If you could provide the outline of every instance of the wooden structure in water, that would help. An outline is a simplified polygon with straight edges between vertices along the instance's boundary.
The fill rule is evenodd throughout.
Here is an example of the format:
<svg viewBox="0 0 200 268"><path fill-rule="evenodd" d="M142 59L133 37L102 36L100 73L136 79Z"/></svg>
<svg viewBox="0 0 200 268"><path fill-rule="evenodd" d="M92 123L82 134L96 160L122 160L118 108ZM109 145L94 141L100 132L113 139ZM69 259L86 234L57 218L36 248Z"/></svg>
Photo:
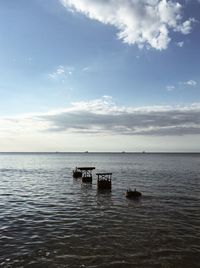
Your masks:
<svg viewBox="0 0 200 268"><path fill-rule="evenodd" d="M112 186L112 173L98 173L96 174L98 178L97 179L97 186L98 190L107 190L105 189L111 190Z"/></svg>
<svg viewBox="0 0 200 268"><path fill-rule="evenodd" d="M135 189L134 190L134 191L130 189L128 189L125 194L125 195L127 198L138 199L143 195Z"/></svg>
<svg viewBox="0 0 200 268"><path fill-rule="evenodd" d="M82 177L82 172L77 166L73 171L73 178L77 179Z"/></svg>
<svg viewBox="0 0 200 268"><path fill-rule="evenodd" d="M96 169L94 168L96 167L79 167L77 168L81 171L82 175L82 182L85 183L92 183L92 170Z"/></svg>

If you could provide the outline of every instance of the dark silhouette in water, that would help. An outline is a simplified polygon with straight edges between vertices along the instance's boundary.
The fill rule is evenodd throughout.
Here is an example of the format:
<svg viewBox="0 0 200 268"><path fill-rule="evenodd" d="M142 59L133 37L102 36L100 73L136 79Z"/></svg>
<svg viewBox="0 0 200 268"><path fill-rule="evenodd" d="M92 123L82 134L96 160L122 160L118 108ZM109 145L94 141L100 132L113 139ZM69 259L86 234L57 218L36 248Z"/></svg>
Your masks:
<svg viewBox="0 0 200 268"><path fill-rule="evenodd" d="M73 172L73 178L82 178L82 182L92 182L92 170L96 168L94 167L76 167L74 171Z"/></svg>
<svg viewBox="0 0 200 268"><path fill-rule="evenodd" d="M82 176L82 182L85 183L92 183L92 170L96 169L94 168L96 167L78 167L79 171L80 170L82 174L81 178Z"/></svg>
<svg viewBox="0 0 200 268"><path fill-rule="evenodd" d="M80 178L82 177L82 172L76 167L74 171L73 169L73 178L77 178L75 179Z"/></svg>
<svg viewBox="0 0 200 268"><path fill-rule="evenodd" d="M112 173L97 173L96 175L98 176L97 181L97 186L98 190L111 190L112 184Z"/></svg>
<svg viewBox="0 0 200 268"><path fill-rule="evenodd" d="M126 197L128 198L137 199L141 197L143 195L135 189L134 190L134 191L129 188L129 190L128 188L125 194Z"/></svg>

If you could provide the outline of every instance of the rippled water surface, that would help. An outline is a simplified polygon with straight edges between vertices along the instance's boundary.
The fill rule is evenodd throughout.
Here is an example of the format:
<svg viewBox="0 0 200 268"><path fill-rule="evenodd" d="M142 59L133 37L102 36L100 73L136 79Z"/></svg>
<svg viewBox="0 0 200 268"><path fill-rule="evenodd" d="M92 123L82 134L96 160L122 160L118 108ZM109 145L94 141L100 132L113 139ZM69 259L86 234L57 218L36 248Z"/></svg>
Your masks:
<svg viewBox="0 0 200 268"><path fill-rule="evenodd" d="M166 267L195 268L200 266L200 155L195 154L64 154L0 154L0 267L132 267ZM96 166L92 185L84 184L72 178L72 171L75 166L86 166ZM95 173L102 171L113 172L112 193L97 193ZM140 201L127 200L123 194L127 187L138 188L144 195Z"/></svg>

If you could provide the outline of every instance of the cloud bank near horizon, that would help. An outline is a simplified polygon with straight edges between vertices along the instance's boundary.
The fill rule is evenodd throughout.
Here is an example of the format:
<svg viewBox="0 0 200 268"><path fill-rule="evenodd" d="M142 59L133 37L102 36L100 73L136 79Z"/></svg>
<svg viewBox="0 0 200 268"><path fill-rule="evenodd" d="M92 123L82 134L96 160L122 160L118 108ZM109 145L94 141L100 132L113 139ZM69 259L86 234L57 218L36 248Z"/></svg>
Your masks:
<svg viewBox="0 0 200 268"><path fill-rule="evenodd" d="M200 103L193 104L186 106L160 106L136 107L138 108L117 106L109 96L105 96L100 99L73 103L71 107L64 109L53 111L47 113L33 114L17 117L8 117L0 118L1 125L0 123L1 136L9 134L14 135L21 133L25 134L36 133L40 132L62 134L66 133L75 135L76 134L83 134L108 135L149 136L174 136L195 135L200 134Z"/></svg>
<svg viewBox="0 0 200 268"><path fill-rule="evenodd" d="M60 0L63 6L70 10L82 13L91 19L96 20L102 23L114 26L118 31L117 35L119 39L123 40L124 43L131 45L137 44L140 49L145 46L154 48L158 50L163 50L167 48L170 41L170 31L179 32L183 34L190 34L192 27L192 25L195 20L194 18L183 19L183 7L179 2L170 0L106 0L108 1L100 0L95 1L91 0Z"/></svg>

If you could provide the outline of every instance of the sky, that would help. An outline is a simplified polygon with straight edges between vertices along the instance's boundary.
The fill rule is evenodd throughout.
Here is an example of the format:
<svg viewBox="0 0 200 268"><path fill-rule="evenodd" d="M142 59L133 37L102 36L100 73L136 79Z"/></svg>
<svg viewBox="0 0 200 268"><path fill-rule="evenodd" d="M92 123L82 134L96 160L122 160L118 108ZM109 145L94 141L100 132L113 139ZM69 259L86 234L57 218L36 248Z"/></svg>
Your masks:
<svg viewBox="0 0 200 268"><path fill-rule="evenodd" d="M0 0L0 152L73 152L91 151L100 152L109 151L116 152L120 151L135 152L200 152L200 8L200 0L53 0Z"/></svg>

